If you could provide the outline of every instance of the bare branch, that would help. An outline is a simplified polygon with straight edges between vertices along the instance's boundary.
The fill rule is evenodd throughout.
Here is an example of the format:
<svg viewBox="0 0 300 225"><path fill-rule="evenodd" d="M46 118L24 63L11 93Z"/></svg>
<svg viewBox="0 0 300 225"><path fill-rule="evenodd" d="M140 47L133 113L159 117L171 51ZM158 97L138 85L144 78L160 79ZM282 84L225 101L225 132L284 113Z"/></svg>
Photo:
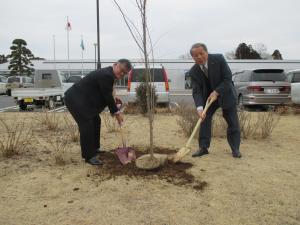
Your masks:
<svg viewBox="0 0 300 225"><path fill-rule="evenodd" d="M129 17L124 14L126 18L131 25L134 29L137 35L141 42L142 42L142 36L138 29Z"/></svg>
<svg viewBox="0 0 300 225"><path fill-rule="evenodd" d="M130 32L134 40L138 46L140 51L143 52L144 52L144 49L143 48L138 41L135 35L134 35L130 25L129 26L129 22L127 20L126 16L123 11L119 4L118 4L116 0L113 0L119 10L123 17L124 21Z"/></svg>

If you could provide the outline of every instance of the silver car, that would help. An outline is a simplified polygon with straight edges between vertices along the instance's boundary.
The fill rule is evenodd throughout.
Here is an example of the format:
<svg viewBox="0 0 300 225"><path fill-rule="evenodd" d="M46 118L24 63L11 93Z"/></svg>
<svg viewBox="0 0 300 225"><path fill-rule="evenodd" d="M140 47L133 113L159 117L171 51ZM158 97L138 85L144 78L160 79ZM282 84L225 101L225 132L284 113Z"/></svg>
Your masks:
<svg viewBox="0 0 300 225"><path fill-rule="evenodd" d="M6 86L7 78L3 76L0 76L0 94L5 94L6 92Z"/></svg>
<svg viewBox="0 0 300 225"><path fill-rule="evenodd" d="M6 94L9 96L11 96L11 90L17 88L30 88L34 86L33 82L33 78L26 76L11 76L9 77L8 77L6 85Z"/></svg>
<svg viewBox="0 0 300 225"><path fill-rule="evenodd" d="M254 70L246 70L239 72L233 74L233 81L237 94L237 102L240 107L252 105L276 105L281 104L290 103L291 99L291 87L290 83L286 80L286 75L282 69L258 69Z"/></svg>

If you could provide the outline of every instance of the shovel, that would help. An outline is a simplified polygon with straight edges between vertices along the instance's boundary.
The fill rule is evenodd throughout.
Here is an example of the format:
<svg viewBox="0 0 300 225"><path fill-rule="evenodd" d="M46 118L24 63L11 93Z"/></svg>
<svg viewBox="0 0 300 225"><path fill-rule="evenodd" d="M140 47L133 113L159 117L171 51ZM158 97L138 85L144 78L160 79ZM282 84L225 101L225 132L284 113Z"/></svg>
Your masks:
<svg viewBox="0 0 300 225"><path fill-rule="evenodd" d="M190 144L196 133L202 121L204 121L200 117L194 129L185 146L183 147L174 155L173 160L174 163L178 162L180 160L187 154L191 151ZM203 111L204 114L205 112L205 115L207 111L211 105L216 99L217 98L212 98L209 100L207 100L205 107Z"/></svg>
<svg viewBox="0 0 300 225"><path fill-rule="evenodd" d="M126 147L126 143L124 135L124 133L121 123L120 126L120 131L122 143L123 147L120 147L115 150L118 157L120 161L123 165L130 163L131 161L135 161L136 157L135 151L131 148L130 147Z"/></svg>

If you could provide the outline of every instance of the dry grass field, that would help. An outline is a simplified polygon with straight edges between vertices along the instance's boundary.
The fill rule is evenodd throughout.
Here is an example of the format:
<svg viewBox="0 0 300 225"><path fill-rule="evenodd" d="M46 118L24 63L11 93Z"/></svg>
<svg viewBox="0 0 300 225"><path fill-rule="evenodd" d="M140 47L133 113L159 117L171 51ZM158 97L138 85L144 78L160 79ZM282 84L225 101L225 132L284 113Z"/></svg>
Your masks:
<svg viewBox="0 0 300 225"><path fill-rule="evenodd" d="M93 167L81 161L77 130L68 114L60 113L1 113L0 144L2 156L0 158L0 224L7 225L55 225L107 225L111 224L130 225L200 225L295 225L300 223L300 117L296 114L281 114L271 136L266 138L250 137L241 141L242 159L232 158L225 136L220 134L213 138L209 155L199 158L192 158L190 153L178 167L168 166L157 171L147 172L136 171L133 165L122 166L118 164L113 150L121 145L121 138L116 126L106 116L102 115L101 145L109 152L99 156L106 163L100 167ZM155 118L155 141L156 151L162 150L171 152L180 148L186 143L187 137L178 122L182 117L169 113L158 113ZM148 119L139 115L126 115L125 122L127 145L132 146L139 151L144 151L148 144ZM214 132L225 134L226 130L223 125L218 125ZM251 112L252 117L258 117L264 112ZM197 148L196 138L193 142L193 148ZM6 143L14 138L14 142Z"/></svg>

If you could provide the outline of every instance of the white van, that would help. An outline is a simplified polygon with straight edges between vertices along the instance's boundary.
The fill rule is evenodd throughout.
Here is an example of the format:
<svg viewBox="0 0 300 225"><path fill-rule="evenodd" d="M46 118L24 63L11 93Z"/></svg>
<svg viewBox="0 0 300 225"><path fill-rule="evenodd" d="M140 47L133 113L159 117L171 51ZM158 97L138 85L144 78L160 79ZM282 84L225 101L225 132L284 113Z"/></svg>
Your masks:
<svg viewBox="0 0 300 225"><path fill-rule="evenodd" d="M164 67L160 65L161 66L157 66L151 67L151 65L150 64L150 69L151 79L154 84L156 92L157 98L157 103L164 103L168 104L170 102L169 91L169 85L167 73ZM140 83L144 80L145 80L145 67L143 66L134 66L132 70L129 72L128 77L128 84L127 89L128 97L128 102L135 102L136 100L136 89Z"/></svg>

